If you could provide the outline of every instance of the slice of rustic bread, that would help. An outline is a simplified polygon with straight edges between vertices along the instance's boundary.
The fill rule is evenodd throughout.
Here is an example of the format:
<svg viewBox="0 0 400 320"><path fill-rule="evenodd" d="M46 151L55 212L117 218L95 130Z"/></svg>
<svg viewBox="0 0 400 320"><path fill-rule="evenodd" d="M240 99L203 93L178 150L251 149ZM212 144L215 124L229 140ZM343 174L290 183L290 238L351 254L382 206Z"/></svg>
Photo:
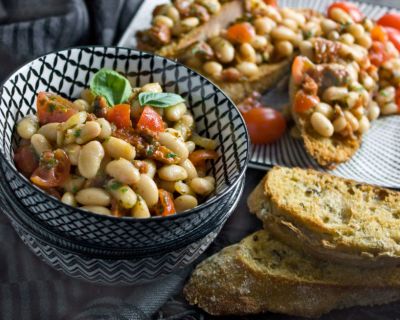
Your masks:
<svg viewBox="0 0 400 320"><path fill-rule="evenodd" d="M265 201L263 211L254 205L255 200L251 200L250 207L271 231L282 241L321 258L345 264L367 267L376 267L400 264L400 193L378 187L370 186L316 171L293 168L274 167L267 175L264 186ZM255 198L253 194L249 200Z"/></svg>
<svg viewBox="0 0 400 320"><path fill-rule="evenodd" d="M254 314L268 311L306 317L317 317L334 309L339 309L357 305L362 306L386 303L400 299L400 268L366 269L342 266L327 262L322 262L298 252L272 237L265 229L247 237L238 244L226 248L204 261L196 268L184 290L185 298L192 304L196 304L209 313L215 315L235 315Z"/></svg>
<svg viewBox="0 0 400 320"><path fill-rule="evenodd" d="M318 134L313 128L309 119L302 119L297 116L296 112L292 112L292 116L300 132L302 138L304 142L304 146L306 150L321 166L328 167L333 167L341 163L348 161L357 151L361 145L361 135L356 133L355 138L345 137L335 135L331 137L324 137ZM293 108L294 97L297 90L296 86L294 84L292 77L290 77L289 86L289 94L292 107Z"/></svg>

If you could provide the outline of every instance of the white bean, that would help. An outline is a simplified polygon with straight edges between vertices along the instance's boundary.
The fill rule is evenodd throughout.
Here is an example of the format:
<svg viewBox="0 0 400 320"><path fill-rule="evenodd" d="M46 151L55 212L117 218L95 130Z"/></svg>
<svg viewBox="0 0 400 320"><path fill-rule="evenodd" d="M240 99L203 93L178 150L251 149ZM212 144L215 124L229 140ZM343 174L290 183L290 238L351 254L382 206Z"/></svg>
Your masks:
<svg viewBox="0 0 400 320"><path fill-rule="evenodd" d="M333 20L341 24L344 24L353 23L353 21L349 14L348 14L343 10L339 8L334 8L330 11L330 15Z"/></svg>
<svg viewBox="0 0 400 320"><path fill-rule="evenodd" d="M175 181L168 181L160 179L158 179L157 182L158 187L167 191L171 193L174 193L175 191Z"/></svg>
<svg viewBox="0 0 400 320"><path fill-rule="evenodd" d="M87 112L83 111L82 111L73 115L66 121L62 123L62 130L66 131L66 130L81 124L85 123L85 122L87 118Z"/></svg>
<svg viewBox="0 0 400 320"><path fill-rule="evenodd" d="M78 165L79 159L79 155L81 150L81 146L76 144L71 144L64 147L64 148L72 165Z"/></svg>
<svg viewBox="0 0 400 320"><path fill-rule="evenodd" d="M339 116L339 117L335 119L333 123L335 133L336 132L340 132L344 129L345 129L347 125L347 121L344 116Z"/></svg>
<svg viewBox="0 0 400 320"><path fill-rule="evenodd" d="M332 124L327 117L322 114L318 112L314 112L311 117L310 120L312 126L317 133L324 137L328 137L332 136L334 132L334 128Z"/></svg>
<svg viewBox="0 0 400 320"><path fill-rule="evenodd" d="M332 86L325 90L323 94L323 99L326 101L341 100L347 97L348 91L349 90L345 87L338 87Z"/></svg>
<svg viewBox="0 0 400 320"><path fill-rule="evenodd" d="M37 117L33 115L28 115L19 121L17 125L17 132L21 138L26 139L30 139L38 130L39 125Z"/></svg>
<svg viewBox="0 0 400 320"><path fill-rule="evenodd" d="M298 25L296 21L292 19L286 18L282 20L281 25L283 25L289 28L294 31L297 31L298 27Z"/></svg>
<svg viewBox="0 0 400 320"><path fill-rule="evenodd" d="M57 141L57 133L60 123L53 122L55 123L48 123L40 127L38 131L36 131L44 136L45 136L48 141L55 142Z"/></svg>
<svg viewBox="0 0 400 320"><path fill-rule="evenodd" d="M251 44L247 43L244 43L240 45L240 53L242 58L246 61L254 63L256 62L256 53L254 49Z"/></svg>
<svg viewBox="0 0 400 320"><path fill-rule="evenodd" d="M102 206L83 206L79 208L86 211L88 211L93 212L98 214L107 215L112 215L111 211L107 208Z"/></svg>
<svg viewBox="0 0 400 320"><path fill-rule="evenodd" d="M83 205L96 206L106 206L110 205L111 201L111 199L110 194L105 191L105 190L101 188L89 187L91 188L86 188L81 190L76 193L75 198L77 202Z"/></svg>
<svg viewBox="0 0 400 320"><path fill-rule="evenodd" d="M112 130L110 123L105 119L103 118L99 118L96 120L95 121L100 125L101 131L98 137L101 139L105 139L111 136Z"/></svg>
<svg viewBox="0 0 400 320"><path fill-rule="evenodd" d="M321 24L322 29L325 34L329 34L329 32L330 32L337 29L338 28L338 24L334 21L330 19L322 19Z"/></svg>
<svg viewBox="0 0 400 320"><path fill-rule="evenodd" d="M295 20L296 22L299 26L303 26L306 22L306 19L304 15L290 8L286 7L285 7L281 9L282 16L285 18Z"/></svg>
<svg viewBox="0 0 400 320"><path fill-rule="evenodd" d="M162 15L158 15L154 17L152 22L153 22L154 25L164 25L169 28L172 28L174 25L174 21L169 17Z"/></svg>
<svg viewBox="0 0 400 320"><path fill-rule="evenodd" d="M187 159L180 163L180 165L186 170L187 174L187 179L192 179L198 176L197 171L195 167L192 162L188 159Z"/></svg>
<svg viewBox="0 0 400 320"><path fill-rule="evenodd" d="M359 128L359 123L357 119L351 112L346 110L345 112L344 110L344 116L352 128L353 131L357 131Z"/></svg>
<svg viewBox="0 0 400 320"><path fill-rule="evenodd" d="M347 31L356 39L364 35L365 33L364 27L361 25L356 23L352 23L354 24L351 24L347 27Z"/></svg>
<svg viewBox="0 0 400 320"><path fill-rule="evenodd" d="M327 103L319 102L316 107L315 110L315 111L320 113L322 114L329 119L330 119L333 117L334 111L332 107L328 104Z"/></svg>
<svg viewBox="0 0 400 320"><path fill-rule="evenodd" d="M181 166L172 164L173 165L165 165L158 169L158 176L162 179L168 181L173 181L184 180L186 179L188 175L185 169Z"/></svg>
<svg viewBox="0 0 400 320"><path fill-rule="evenodd" d="M83 186L85 182L85 178L81 177L82 176L70 175L67 179L63 184L62 186L64 189L65 190L74 194L75 193L79 191Z"/></svg>
<svg viewBox="0 0 400 320"><path fill-rule="evenodd" d="M166 132L162 132L160 133L159 134L159 140L160 144L166 147L172 151L174 153L182 160L184 160L188 158L189 152L184 142L176 137L170 133Z"/></svg>
<svg viewBox="0 0 400 320"><path fill-rule="evenodd" d="M271 35L274 40L278 41L282 41L286 40L292 42L299 40L297 35L294 31L284 26L278 26L271 31Z"/></svg>
<svg viewBox="0 0 400 320"><path fill-rule="evenodd" d="M136 203L131 210L131 213L132 217L139 218L148 218L151 216L147 205L143 198L141 196L137 196L137 201Z"/></svg>
<svg viewBox="0 0 400 320"><path fill-rule="evenodd" d="M91 107L87 100L82 99L78 99L73 102L73 106L79 111L84 111L89 112L93 111L91 109Z"/></svg>
<svg viewBox="0 0 400 320"><path fill-rule="evenodd" d="M367 132L369 130L370 126L370 122L366 116L362 116L360 120L359 121L359 128L358 130L363 134Z"/></svg>
<svg viewBox="0 0 400 320"><path fill-rule="evenodd" d="M398 112L398 108L396 104L392 102L386 104L382 107L381 111L383 115L389 115L394 114Z"/></svg>
<svg viewBox="0 0 400 320"><path fill-rule="evenodd" d="M256 35L252 40L251 44L255 49L260 50L264 49L267 45L268 42L266 36Z"/></svg>
<svg viewBox="0 0 400 320"><path fill-rule="evenodd" d="M157 169L156 162L154 160L148 159L146 159L142 161L145 162L147 166L147 172L145 174L149 176L149 177L153 179L156 173Z"/></svg>
<svg viewBox="0 0 400 320"><path fill-rule="evenodd" d="M189 30L194 28L200 24L200 20L196 17L190 17L183 19L181 22L181 24L184 28Z"/></svg>
<svg viewBox="0 0 400 320"><path fill-rule="evenodd" d="M256 33L260 35L265 35L270 33L276 26L276 22L273 20L267 17L259 17L261 18L257 18L254 20L254 24L256 31Z"/></svg>
<svg viewBox="0 0 400 320"><path fill-rule="evenodd" d="M278 54L279 55L283 57L288 57L292 55L294 49L292 43L288 41L280 41L276 43L275 48Z"/></svg>
<svg viewBox="0 0 400 320"><path fill-rule="evenodd" d="M370 34L366 34L366 33L361 36L357 38L357 43L363 47L369 49L372 45L372 40Z"/></svg>
<svg viewBox="0 0 400 320"><path fill-rule="evenodd" d="M368 108L367 113L368 111L368 117L370 121L372 121L378 118L380 114L380 109L377 103L376 102L371 100L369 105Z"/></svg>
<svg viewBox="0 0 400 320"><path fill-rule="evenodd" d="M144 174L140 174L140 178L139 182L134 185L134 191L143 198L148 206L149 207L151 207L158 203L158 189L156 184L153 179L148 176Z"/></svg>
<svg viewBox="0 0 400 320"><path fill-rule="evenodd" d="M77 202L74 195L70 192L65 192L61 198L61 202L63 202L65 204L75 207L77 206Z"/></svg>
<svg viewBox="0 0 400 320"><path fill-rule="evenodd" d="M83 146L79 154L78 164L78 168L81 175L88 179L94 178L99 170L101 163L105 155L104 150L100 142L96 141L92 141Z"/></svg>
<svg viewBox="0 0 400 320"><path fill-rule="evenodd" d="M180 20L180 16L179 12L175 7L171 6L167 9L167 10L166 14L169 18L173 20L173 22L176 22Z"/></svg>
<svg viewBox="0 0 400 320"><path fill-rule="evenodd" d="M257 65L256 64L251 62L243 61L236 66L239 71L244 75L248 77L253 77L257 75L259 70Z"/></svg>
<svg viewBox="0 0 400 320"><path fill-rule="evenodd" d="M138 169L129 161L123 158L119 158L121 159L111 161L107 164L106 169L107 174L119 181L125 184L134 184L138 182L140 178L140 174Z"/></svg>
<svg viewBox="0 0 400 320"><path fill-rule="evenodd" d="M144 92L148 92L161 93L163 91L159 83L155 82L156 83L148 83L141 87L141 91Z"/></svg>
<svg viewBox="0 0 400 320"><path fill-rule="evenodd" d="M87 121L82 127L79 132L75 134L76 138L76 143L81 144L83 144L98 137L101 132L101 127L99 123L95 121Z"/></svg>
<svg viewBox="0 0 400 320"><path fill-rule="evenodd" d="M215 61L209 61L205 63L204 62L203 68L204 72L209 75L211 76L218 77L221 73L223 69L223 66L219 63Z"/></svg>
<svg viewBox="0 0 400 320"><path fill-rule="evenodd" d="M90 89L85 89L81 92L80 97L86 101L91 105L93 102L95 98L95 96Z"/></svg>
<svg viewBox="0 0 400 320"><path fill-rule="evenodd" d="M182 195L185 194L195 195L193 191L189 186L189 185L181 181L176 181L174 184L174 189L172 193L176 191L177 192Z"/></svg>
<svg viewBox="0 0 400 320"><path fill-rule="evenodd" d="M103 142L103 145L105 152L113 158L117 159L122 158L124 158L128 160L132 160L136 157L136 152L134 146L133 146L127 142L121 139L110 136L107 140Z"/></svg>
<svg viewBox="0 0 400 320"><path fill-rule="evenodd" d="M179 103L179 104L166 108L165 113L165 118L169 121L175 121L173 122L180 120L187 110L185 103Z"/></svg>
<svg viewBox="0 0 400 320"><path fill-rule="evenodd" d="M192 141L186 141L185 144L189 152L190 153L194 151L196 146L194 142Z"/></svg>
<svg viewBox="0 0 400 320"><path fill-rule="evenodd" d="M218 60L222 63L228 63L232 62L235 56L235 50L233 46L228 40L218 37L217 37L210 40L210 43Z"/></svg>
<svg viewBox="0 0 400 320"><path fill-rule="evenodd" d="M198 204L197 198L191 195L182 195L175 198L174 203L175 208L177 212L183 212L183 211L191 209L197 206Z"/></svg>
<svg viewBox="0 0 400 320"><path fill-rule="evenodd" d="M33 134L30 140L33 147L37 155L39 156L45 151L51 151L52 149L51 145L43 135L39 134L35 133L37 134Z"/></svg>
<svg viewBox="0 0 400 320"><path fill-rule="evenodd" d="M198 177L191 180L190 179L189 185L193 191L197 194L205 196L211 193L214 189L214 184L206 178L205 178Z"/></svg>
<svg viewBox="0 0 400 320"><path fill-rule="evenodd" d="M313 46L311 42L309 41L302 41L299 43L299 47L301 55L308 57L309 59L313 59L314 55Z"/></svg>
<svg viewBox="0 0 400 320"><path fill-rule="evenodd" d="M349 33L345 33L343 34L339 37L339 41L346 44L350 45L354 43L355 41L354 37Z"/></svg>
<svg viewBox="0 0 400 320"><path fill-rule="evenodd" d="M122 184L118 181L113 179L108 182L107 187L107 188L109 192L119 203L123 208L128 209L132 208L136 203L137 201L137 196L135 192L127 185Z"/></svg>

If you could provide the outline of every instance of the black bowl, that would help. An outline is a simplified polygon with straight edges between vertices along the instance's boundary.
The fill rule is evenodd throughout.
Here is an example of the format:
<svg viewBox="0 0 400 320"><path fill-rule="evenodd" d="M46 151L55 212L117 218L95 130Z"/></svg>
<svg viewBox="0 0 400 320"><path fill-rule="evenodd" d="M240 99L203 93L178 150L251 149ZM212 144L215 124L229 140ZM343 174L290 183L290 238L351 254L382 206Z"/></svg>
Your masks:
<svg viewBox="0 0 400 320"><path fill-rule="evenodd" d="M33 219L46 230L50 229L59 235L84 243L109 248L146 250L150 247L169 246L188 237L192 237L202 230L206 233L202 227L217 214L222 214L223 210L218 210L224 197L233 191L243 176L247 165L249 149L248 135L243 119L234 104L213 84L193 71L176 62L146 53L124 48L94 46L74 48L51 53L34 60L19 69L4 82L1 93L0 110L0 149L1 165L5 178L1 183L6 184L10 188L6 196L12 198L16 197L26 208L24 216ZM16 141L14 130L17 121L27 114L35 112L35 98L38 91L52 91L67 97L77 97L81 91L88 86L89 81L93 74L103 67L112 68L126 75L134 85L140 86L150 82L159 82L166 91L178 93L188 101L189 108L194 115L197 128L200 134L216 140L218 144L217 150L220 155L209 171L216 178L216 191L206 202L191 210L174 216L144 219L136 219L127 217L119 218L95 214L63 204L38 188L16 170L13 160L13 151Z"/></svg>

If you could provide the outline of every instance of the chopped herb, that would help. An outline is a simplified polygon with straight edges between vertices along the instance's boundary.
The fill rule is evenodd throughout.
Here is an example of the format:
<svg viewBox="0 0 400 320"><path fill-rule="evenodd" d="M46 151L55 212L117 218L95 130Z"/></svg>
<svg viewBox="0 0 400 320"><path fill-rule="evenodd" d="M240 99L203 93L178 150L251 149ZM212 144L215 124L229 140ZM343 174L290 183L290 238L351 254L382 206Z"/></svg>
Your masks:
<svg viewBox="0 0 400 320"><path fill-rule="evenodd" d="M56 105L52 103L50 103L48 104L49 108L49 111L52 112L56 110Z"/></svg>
<svg viewBox="0 0 400 320"><path fill-rule="evenodd" d="M174 153L168 153L166 156L166 158L175 158L177 155Z"/></svg>
<svg viewBox="0 0 400 320"><path fill-rule="evenodd" d="M128 188L126 187L122 188L120 190L122 193L126 193L128 190Z"/></svg>
<svg viewBox="0 0 400 320"><path fill-rule="evenodd" d="M74 136L76 137L80 137L81 133L81 129L78 129L74 131Z"/></svg>
<svg viewBox="0 0 400 320"><path fill-rule="evenodd" d="M152 156L154 153L155 149L153 145L148 145L146 148L146 155L148 156Z"/></svg>
<svg viewBox="0 0 400 320"><path fill-rule="evenodd" d="M117 190L122 187L122 183L121 183L118 181L113 181L109 186L110 189L113 190Z"/></svg>
<svg viewBox="0 0 400 320"><path fill-rule="evenodd" d="M388 96L388 93L385 91L383 90L379 92L380 95L386 97Z"/></svg>
<svg viewBox="0 0 400 320"><path fill-rule="evenodd" d="M76 186L75 185L72 189L72 193L74 193L78 192L78 187Z"/></svg>
<svg viewBox="0 0 400 320"><path fill-rule="evenodd" d="M312 31L306 31L302 33L304 34L303 35L305 39L308 39L312 37Z"/></svg>

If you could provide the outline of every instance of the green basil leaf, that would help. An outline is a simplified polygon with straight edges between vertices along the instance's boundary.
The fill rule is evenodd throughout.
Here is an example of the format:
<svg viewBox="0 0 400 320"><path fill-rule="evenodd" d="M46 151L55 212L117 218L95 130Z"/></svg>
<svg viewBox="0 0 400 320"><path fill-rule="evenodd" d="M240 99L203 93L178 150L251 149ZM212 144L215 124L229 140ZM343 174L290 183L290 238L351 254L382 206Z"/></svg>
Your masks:
<svg viewBox="0 0 400 320"><path fill-rule="evenodd" d="M104 68L100 70L95 74L91 80L90 84L90 88L95 95L103 96L106 99L110 106L113 106L127 101L130 96L132 92L132 88L129 80L117 72L113 70Z"/></svg>
<svg viewBox="0 0 400 320"><path fill-rule="evenodd" d="M163 93L147 92L141 92L138 97L140 105L142 106L147 105L153 106L154 107L165 108L176 105L177 104L185 101L180 95L172 93L166 93L168 92Z"/></svg>

